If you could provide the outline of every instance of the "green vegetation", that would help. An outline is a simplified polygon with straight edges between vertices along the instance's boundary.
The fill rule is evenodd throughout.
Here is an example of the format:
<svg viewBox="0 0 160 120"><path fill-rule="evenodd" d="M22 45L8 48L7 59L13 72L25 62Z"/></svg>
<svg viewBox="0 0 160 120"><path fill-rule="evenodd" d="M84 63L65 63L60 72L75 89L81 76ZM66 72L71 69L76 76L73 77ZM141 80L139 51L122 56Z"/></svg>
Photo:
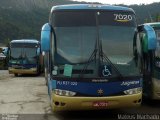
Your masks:
<svg viewBox="0 0 160 120"><path fill-rule="evenodd" d="M143 5L134 5L128 6L131 8L135 10L137 17L137 19L138 23L143 24L141 23L152 22L159 22L160 20L160 9L159 5L160 7L160 2L158 3L154 3L147 5L141 4Z"/></svg>
<svg viewBox="0 0 160 120"><path fill-rule="evenodd" d="M2 42L6 44L9 43L7 42L14 39L31 38L40 39L40 33L41 27L48 19L48 15L46 10L36 10L36 9L32 11L21 11L15 10L9 11L11 10L5 10L1 9L0 12L1 16L0 21L0 41L4 41Z"/></svg>

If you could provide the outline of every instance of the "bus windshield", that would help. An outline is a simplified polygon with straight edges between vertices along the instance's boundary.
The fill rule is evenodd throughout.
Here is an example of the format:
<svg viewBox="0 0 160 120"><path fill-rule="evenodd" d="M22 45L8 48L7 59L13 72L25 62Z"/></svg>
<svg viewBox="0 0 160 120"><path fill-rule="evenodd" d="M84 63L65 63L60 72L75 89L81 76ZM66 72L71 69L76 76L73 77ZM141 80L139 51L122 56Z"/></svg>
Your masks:
<svg viewBox="0 0 160 120"><path fill-rule="evenodd" d="M65 12L57 12L53 14L53 23L56 36L57 48L57 54L63 58L63 60L58 62L65 64L66 62L71 63L80 63L84 62L88 60L88 55L89 55L93 52L96 39L96 25L95 16L93 12L67 12L63 11ZM71 19L64 20L65 17L67 17ZM83 18L87 17L87 21Z"/></svg>
<svg viewBox="0 0 160 120"><path fill-rule="evenodd" d="M17 46L13 46L12 44L11 51L11 61L12 63L21 64L36 64L37 54L37 48L35 47L29 47Z"/></svg>
<svg viewBox="0 0 160 120"><path fill-rule="evenodd" d="M56 42L56 52L54 53L53 62L55 64L61 65L68 64L73 64L71 65L79 64L87 62L89 58L95 49L97 38L102 44L102 48L103 52L108 58L115 66L120 72L124 76L140 75L134 60L133 51L133 41L136 30L135 18L134 13L126 11L70 11L55 11L52 15L51 23L55 34ZM108 61L103 61L106 62Z"/></svg>
<svg viewBox="0 0 160 120"><path fill-rule="evenodd" d="M157 45L155 53L155 57L156 57L160 58L160 27L155 27L157 28L154 28L156 35L157 41Z"/></svg>
<svg viewBox="0 0 160 120"><path fill-rule="evenodd" d="M140 74L137 72L139 72L135 64L133 53L133 43L136 29L135 24L135 17L132 13L128 13L124 12L125 13L119 12L99 12L98 21L99 19L99 32L100 40L102 40L102 46L104 54L105 54L120 72L121 74L125 76L129 75L133 75ZM123 16L123 15L128 17L128 18L124 20L120 18Z"/></svg>

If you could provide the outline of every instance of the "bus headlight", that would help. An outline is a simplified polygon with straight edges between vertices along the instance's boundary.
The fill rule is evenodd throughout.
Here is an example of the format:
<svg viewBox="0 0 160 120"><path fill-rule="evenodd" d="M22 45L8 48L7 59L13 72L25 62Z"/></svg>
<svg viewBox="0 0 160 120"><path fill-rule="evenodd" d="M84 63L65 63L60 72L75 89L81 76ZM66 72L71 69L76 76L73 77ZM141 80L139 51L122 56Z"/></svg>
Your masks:
<svg viewBox="0 0 160 120"><path fill-rule="evenodd" d="M57 95L64 96L69 96L69 97L77 95L76 94L76 92L68 91L66 90L54 89L54 93Z"/></svg>
<svg viewBox="0 0 160 120"><path fill-rule="evenodd" d="M55 70L52 71L52 75L56 76L58 74L57 70L58 72L58 66L54 66L53 69Z"/></svg>
<svg viewBox="0 0 160 120"><path fill-rule="evenodd" d="M123 92L127 95L129 95L136 94L142 92L142 88L140 86L139 88L135 88L126 90Z"/></svg>
<svg viewBox="0 0 160 120"><path fill-rule="evenodd" d="M31 68L32 71L37 71L37 68Z"/></svg>

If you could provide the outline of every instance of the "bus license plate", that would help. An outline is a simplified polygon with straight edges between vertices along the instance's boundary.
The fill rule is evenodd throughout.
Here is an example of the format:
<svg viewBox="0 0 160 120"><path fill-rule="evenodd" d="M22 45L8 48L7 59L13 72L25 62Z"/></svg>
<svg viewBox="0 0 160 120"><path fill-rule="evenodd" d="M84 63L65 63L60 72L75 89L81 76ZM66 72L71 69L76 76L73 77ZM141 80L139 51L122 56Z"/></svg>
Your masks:
<svg viewBox="0 0 160 120"><path fill-rule="evenodd" d="M107 107L108 106L108 102L104 101L95 101L97 102L93 102L93 107Z"/></svg>

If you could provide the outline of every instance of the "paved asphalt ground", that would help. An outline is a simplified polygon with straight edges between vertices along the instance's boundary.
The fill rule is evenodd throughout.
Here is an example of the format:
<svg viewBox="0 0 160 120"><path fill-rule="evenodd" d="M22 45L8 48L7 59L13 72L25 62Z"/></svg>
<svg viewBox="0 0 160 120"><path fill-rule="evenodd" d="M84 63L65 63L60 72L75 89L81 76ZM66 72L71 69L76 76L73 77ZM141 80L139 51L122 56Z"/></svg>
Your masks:
<svg viewBox="0 0 160 120"><path fill-rule="evenodd" d="M150 120L154 119L155 120L160 119L160 101L147 100L143 100L143 103L141 107L135 108L116 109L112 110L87 111L78 111L66 112L52 113L50 106L49 99L47 92L47 88L45 84L45 81L43 76L24 76L14 77L14 75L9 75L7 70L0 70L0 120L113 120L122 119L120 120L127 119L143 119Z"/></svg>

